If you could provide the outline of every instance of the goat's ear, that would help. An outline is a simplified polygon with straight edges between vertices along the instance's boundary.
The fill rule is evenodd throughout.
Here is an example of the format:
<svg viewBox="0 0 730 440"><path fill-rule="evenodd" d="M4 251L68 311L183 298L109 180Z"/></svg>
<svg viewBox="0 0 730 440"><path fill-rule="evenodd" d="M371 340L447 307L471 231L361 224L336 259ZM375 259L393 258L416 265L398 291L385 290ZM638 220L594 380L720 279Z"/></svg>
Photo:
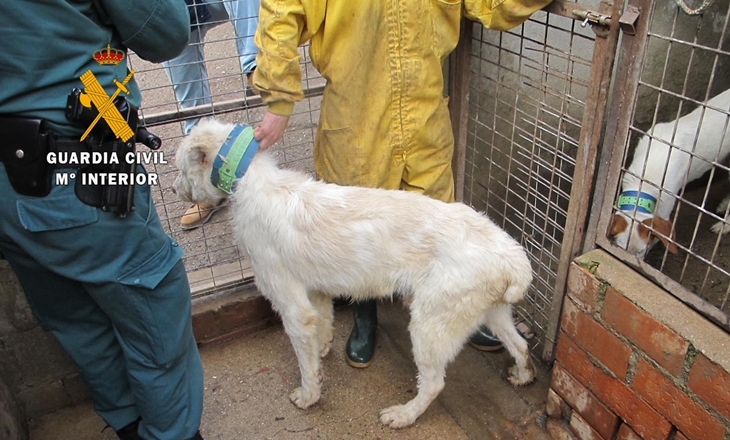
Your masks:
<svg viewBox="0 0 730 440"><path fill-rule="evenodd" d="M623 232L628 228L628 224L626 220L623 216L614 213L610 226L610 237L614 237L619 234Z"/></svg>
<svg viewBox="0 0 730 440"><path fill-rule="evenodd" d="M659 217L652 217L654 218L644 220L640 226L640 231L645 225L652 227L653 231L646 229L649 233L659 239L669 251L674 254L678 254L678 249L675 242L676 235L673 229L673 225L670 221Z"/></svg>

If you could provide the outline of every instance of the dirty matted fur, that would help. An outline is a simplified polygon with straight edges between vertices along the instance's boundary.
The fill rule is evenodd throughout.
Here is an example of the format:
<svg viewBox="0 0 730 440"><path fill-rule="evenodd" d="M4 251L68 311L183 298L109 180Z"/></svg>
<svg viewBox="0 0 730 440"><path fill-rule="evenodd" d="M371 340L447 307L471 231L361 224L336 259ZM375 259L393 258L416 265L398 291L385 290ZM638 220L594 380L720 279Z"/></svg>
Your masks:
<svg viewBox="0 0 730 440"><path fill-rule="evenodd" d="M240 246L244 247L250 256L258 287L281 317L297 356L301 375L301 385L289 397L299 408L307 408L320 399L322 378L320 359L328 353L333 336L333 297L348 296L357 299L391 297L396 291L410 299L410 332L418 375L418 395L408 403L387 408L380 412L381 422L394 428L409 426L422 414L443 388L446 365L459 353L469 336L484 323L496 334L517 362L509 371L509 381L516 386L533 382L535 373L526 342L514 327L510 306L522 299L532 280L531 266L522 247L489 219L461 203L448 204L411 192L339 186L318 181L303 173L279 168L270 152L259 152L238 184L232 199L234 234ZM233 126L214 121L200 123L184 141L177 152L176 163L180 173L175 183L176 192L187 201L212 205L226 196L210 183L212 163Z"/></svg>

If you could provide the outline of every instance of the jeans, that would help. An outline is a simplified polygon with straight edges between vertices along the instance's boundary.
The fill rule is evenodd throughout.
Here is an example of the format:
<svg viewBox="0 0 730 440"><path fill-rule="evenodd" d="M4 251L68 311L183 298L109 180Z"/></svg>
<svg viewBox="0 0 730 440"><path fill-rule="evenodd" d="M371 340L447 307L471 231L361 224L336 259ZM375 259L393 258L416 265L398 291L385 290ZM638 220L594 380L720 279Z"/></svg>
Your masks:
<svg viewBox="0 0 730 440"><path fill-rule="evenodd" d="M204 0L211 17L210 21L194 28L191 32L190 40L188 46L178 57L163 63L166 72L172 83L176 98L180 105L185 108L208 104L212 102L204 55L204 38L208 30L227 20L231 20L236 34L236 44L241 70L245 74L251 73L256 67L256 57L258 49L254 41L254 37L258 23L258 16L260 4L260 0ZM185 134L189 133L192 128L197 124L200 118L196 118L185 121Z"/></svg>

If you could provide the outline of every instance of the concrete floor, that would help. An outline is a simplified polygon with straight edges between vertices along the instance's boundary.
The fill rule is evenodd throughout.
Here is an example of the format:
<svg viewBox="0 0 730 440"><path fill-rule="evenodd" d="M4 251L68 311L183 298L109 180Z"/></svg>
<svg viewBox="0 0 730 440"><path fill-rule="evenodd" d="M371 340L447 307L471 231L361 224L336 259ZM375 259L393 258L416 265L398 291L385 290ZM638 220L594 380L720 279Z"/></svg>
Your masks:
<svg viewBox="0 0 730 440"><path fill-rule="evenodd" d="M335 340L332 350L323 363L325 379L321 401L307 410L299 410L288 399L288 393L298 385L299 373L293 350L281 326L272 327L252 335L227 342L200 348L206 373L205 406L201 431L206 440L289 439L513 439L549 440L548 434L539 427L549 384L549 373L538 365L538 381L526 387L516 389L506 381L506 370L513 361L507 352L483 353L467 346L448 368L445 389L413 426L398 431L382 426L378 419L379 409L410 400L416 391L416 372L407 331L408 314L401 305L384 303L379 306L379 330L376 357L369 368L360 370L349 367L344 360L344 346L352 324L349 308L343 307L336 309ZM50 414L32 424L30 440L114 440L116 436L93 411L90 402Z"/></svg>

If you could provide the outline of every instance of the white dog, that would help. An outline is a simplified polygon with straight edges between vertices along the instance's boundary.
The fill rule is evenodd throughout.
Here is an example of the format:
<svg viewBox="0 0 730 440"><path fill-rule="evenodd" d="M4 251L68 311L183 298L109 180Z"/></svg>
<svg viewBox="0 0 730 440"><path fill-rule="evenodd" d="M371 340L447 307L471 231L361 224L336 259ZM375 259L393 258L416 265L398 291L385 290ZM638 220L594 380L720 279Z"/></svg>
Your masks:
<svg viewBox="0 0 730 440"><path fill-rule="evenodd" d="M677 253L672 224L669 219L676 202L676 196L686 184L701 177L717 163L725 159L730 152L730 122L727 117L730 106L730 89L710 99L707 103L675 121L657 124L649 130L649 134L639 140L631 163L623 178L622 191L618 203L619 210L613 217L610 235L618 246L643 259L657 239L661 240L670 252ZM719 221L711 228L714 233L728 233L730 229L726 224L730 219L730 215L726 215L725 222ZM724 215L730 200L729 196L718 206L718 213Z"/></svg>
<svg viewBox="0 0 730 440"><path fill-rule="evenodd" d="M461 203L447 204L413 192L340 186L316 181L306 174L279 168L271 154L259 151L238 183L232 199L235 238L250 256L258 288L280 315L298 358L302 384L289 397L299 408L306 408L319 400L322 380L319 357L327 354L333 333L332 297L349 296L356 300L368 298L392 298L394 291L410 298L410 332L418 375L418 395L407 404L393 406L381 411L380 421L397 429L410 425L421 415L444 387L445 367L456 356L470 335L482 324L487 324L517 361L508 374L513 385L525 385L534 380L535 373L526 342L513 325L511 305L523 299L532 279L531 266L523 248L490 220ZM180 173L175 183L176 192L186 201L214 205L227 195L211 183L212 165L234 126L212 121L199 124L178 148L176 163Z"/></svg>

